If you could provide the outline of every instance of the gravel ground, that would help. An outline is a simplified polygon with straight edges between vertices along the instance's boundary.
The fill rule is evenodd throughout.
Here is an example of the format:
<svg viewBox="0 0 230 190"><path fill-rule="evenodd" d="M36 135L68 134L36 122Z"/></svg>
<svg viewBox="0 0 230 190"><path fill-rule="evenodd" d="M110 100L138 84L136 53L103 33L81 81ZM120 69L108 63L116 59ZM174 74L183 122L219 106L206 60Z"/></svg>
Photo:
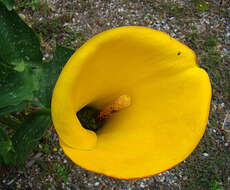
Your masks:
<svg viewBox="0 0 230 190"><path fill-rule="evenodd" d="M26 6L23 1L17 0L16 7L21 17L37 32L40 37L44 54L44 61L51 58L57 43L76 49L80 47L85 41L96 34L105 30L120 26L132 25L145 26L163 31L194 49L198 55L199 62L202 62L202 55L206 55L206 47L203 42L207 42L210 36L214 36L218 42L215 46L215 51L219 52L220 58L224 58L228 61L222 62L221 69L225 70L230 67L230 53L229 49L230 45L230 5L229 1L225 1L211 0L207 2L198 0L189 1L177 0L155 0L90 0L86 1L82 0L40 0L40 5L27 0ZM0 189L6 190L25 189L76 190L80 189L101 190L133 190L137 189L150 190L185 190L190 189L197 190L204 189L211 190L230 189L230 162L229 158L230 154L230 113L229 89L223 87L230 82L223 74L224 85L214 82L213 98L209 122L205 135L194 153L181 164L170 170L153 177L137 180L132 180L128 181L115 179L86 171L75 165L65 156L58 144L58 137L53 128L49 129L34 152L32 153L26 162L25 166L18 168L2 168L0 176Z"/></svg>

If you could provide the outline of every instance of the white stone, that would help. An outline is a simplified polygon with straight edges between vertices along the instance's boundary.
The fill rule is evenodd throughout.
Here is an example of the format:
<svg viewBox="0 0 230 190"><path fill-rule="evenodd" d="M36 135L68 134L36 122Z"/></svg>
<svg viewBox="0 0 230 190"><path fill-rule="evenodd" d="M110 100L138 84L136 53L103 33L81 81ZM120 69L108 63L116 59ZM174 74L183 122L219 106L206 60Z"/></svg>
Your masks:
<svg viewBox="0 0 230 190"><path fill-rule="evenodd" d="M203 156L208 157L210 155L207 153L203 153Z"/></svg>
<svg viewBox="0 0 230 190"><path fill-rule="evenodd" d="M140 187L143 188L145 187L145 184L144 183L140 183Z"/></svg>

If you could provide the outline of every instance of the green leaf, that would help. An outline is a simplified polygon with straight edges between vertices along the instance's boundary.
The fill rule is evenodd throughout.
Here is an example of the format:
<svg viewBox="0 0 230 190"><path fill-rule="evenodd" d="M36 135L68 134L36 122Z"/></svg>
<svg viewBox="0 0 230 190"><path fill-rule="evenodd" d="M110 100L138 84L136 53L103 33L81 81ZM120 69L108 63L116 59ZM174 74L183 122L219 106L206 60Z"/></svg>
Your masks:
<svg viewBox="0 0 230 190"><path fill-rule="evenodd" d="M9 73L11 73L13 71L13 67L12 66L8 66L1 58L0 56L0 81L2 81L6 79ZM0 86L1 88L1 84Z"/></svg>
<svg viewBox="0 0 230 190"><path fill-rule="evenodd" d="M26 100L32 100L33 96L33 92L38 89L38 81L32 69L26 67L24 71L25 72L21 72L11 71L9 73L5 74L7 76L0 76L0 108L8 109L4 107L7 107L13 105L17 105ZM0 69L1 71L1 67L0 65Z"/></svg>
<svg viewBox="0 0 230 190"><path fill-rule="evenodd" d="M14 112L19 112L23 110L27 105L27 101L24 101L19 104L14 106L9 106L2 108L0 108L0 116L3 115L8 114Z"/></svg>
<svg viewBox="0 0 230 190"><path fill-rule="evenodd" d="M0 0L0 2L2 2L7 8L7 9L11 11L13 8L14 4L14 0Z"/></svg>
<svg viewBox="0 0 230 190"><path fill-rule="evenodd" d="M6 165L11 164L15 164L16 158L15 150L14 150L12 142L9 138L8 136L2 128L0 128L0 155L2 159Z"/></svg>
<svg viewBox="0 0 230 190"><path fill-rule="evenodd" d="M17 118L12 115L0 115L0 127L1 127L7 130L7 132L13 133L11 132L17 130L17 129L21 124L22 122Z"/></svg>
<svg viewBox="0 0 230 190"><path fill-rule="evenodd" d="M0 158L0 168L3 164L3 161L1 155Z"/></svg>
<svg viewBox="0 0 230 190"><path fill-rule="evenodd" d="M6 144L8 145L3 147L1 145L0 148L0 154L3 152L8 152L8 149L9 151L11 144L10 146L11 143L9 142L11 142L6 132L1 128L0 129L0 144L3 144L1 143Z"/></svg>
<svg viewBox="0 0 230 190"><path fill-rule="evenodd" d="M74 50L64 47L57 45L55 53L53 58L49 63L45 63L41 68L37 74L38 75L40 88L38 92L36 94L39 100L44 106L49 108L51 103L51 100L53 89L60 73L66 63L70 57L74 52Z"/></svg>
<svg viewBox="0 0 230 190"><path fill-rule="evenodd" d="M26 65L35 66L39 66L42 62L42 54L40 50L40 43L37 37L33 31L18 15L14 10L8 11L4 5L0 1L0 56L6 64L15 66L20 65L15 69L22 71L23 67L22 63Z"/></svg>
<svg viewBox="0 0 230 190"><path fill-rule="evenodd" d="M49 127L51 123L51 119L50 114L44 113L38 112L40 113L31 113L26 120L22 124L16 132L12 138L12 140L15 150L17 154L17 161L22 164L26 160L27 156L33 149L38 143L38 142L43 135L45 130Z"/></svg>
<svg viewBox="0 0 230 190"><path fill-rule="evenodd" d="M15 66L14 70L19 72L23 72L25 67L25 65L23 59L20 63Z"/></svg>
<svg viewBox="0 0 230 190"><path fill-rule="evenodd" d="M17 155L14 149L13 149L9 151L3 159L3 160L6 166L7 165L15 165L16 163Z"/></svg>

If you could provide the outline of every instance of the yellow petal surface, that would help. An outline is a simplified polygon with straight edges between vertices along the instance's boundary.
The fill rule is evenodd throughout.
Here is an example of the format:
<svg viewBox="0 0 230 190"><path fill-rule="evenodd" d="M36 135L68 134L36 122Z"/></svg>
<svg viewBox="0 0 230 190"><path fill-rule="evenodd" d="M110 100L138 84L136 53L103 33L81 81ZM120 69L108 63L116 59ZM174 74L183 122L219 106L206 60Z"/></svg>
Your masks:
<svg viewBox="0 0 230 190"><path fill-rule="evenodd" d="M211 88L208 76L205 71L199 68L196 62L196 57L193 51L186 46L164 33L144 27L121 27L98 34L81 47L70 59L64 68L55 87L52 100L52 118L60 139L60 143L67 156L74 162L83 168L117 178L126 179L138 178L153 175L169 169L184 160L194 149L203 135L207 123L211 94ZM119 111L108 118L104 126L96 134L82 127L76 116L76 112L86 105L90 104L100 109L106 106L112 101L123 94L131 96L131 106Z"/></svg>

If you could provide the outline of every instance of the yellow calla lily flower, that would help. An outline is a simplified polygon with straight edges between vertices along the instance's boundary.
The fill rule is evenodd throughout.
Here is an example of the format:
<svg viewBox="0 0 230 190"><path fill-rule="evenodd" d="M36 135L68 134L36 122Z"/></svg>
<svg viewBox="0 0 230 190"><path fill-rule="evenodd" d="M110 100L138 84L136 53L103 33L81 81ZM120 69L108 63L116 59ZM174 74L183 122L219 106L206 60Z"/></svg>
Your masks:
<svg viewBox="0 0 230 190"><path fill-rule="evenodd" d="M144 27L135 27L131 26L117 28L100 33L88 41L72 55L62 71L54 89L52 100L52 116L54 125L59 136L60 144L67 156L78 165L88 170L121 179L127 179L140 178L157 174L170 168L181 162L188 157L195 148L203 135L208 119L211 95L211 87L207 73L197 65L196 56L191 49L162 32ZM95 133L82 127L75 113L88 104L101 110L124 94L131 104L108 117L103 127Z"/></svg>

